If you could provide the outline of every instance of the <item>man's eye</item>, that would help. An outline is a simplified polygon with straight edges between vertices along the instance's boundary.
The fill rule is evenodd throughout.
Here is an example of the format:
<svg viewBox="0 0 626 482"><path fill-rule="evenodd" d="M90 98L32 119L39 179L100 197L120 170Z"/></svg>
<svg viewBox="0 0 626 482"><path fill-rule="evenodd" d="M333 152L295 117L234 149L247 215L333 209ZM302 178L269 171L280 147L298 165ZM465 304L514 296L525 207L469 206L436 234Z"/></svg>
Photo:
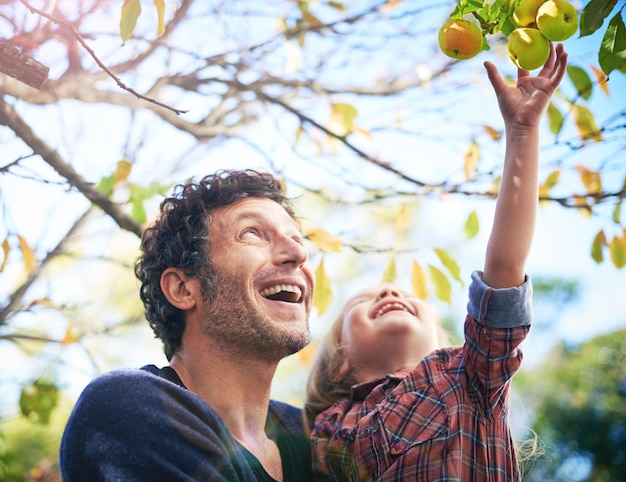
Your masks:
<svg viewBox="0 0 626 482"><path fill-rule="evenodd" d="M243 231L242 236L245 237L251 236L260 237L259 231L257 229L253 228L250 228Z"/></svg>

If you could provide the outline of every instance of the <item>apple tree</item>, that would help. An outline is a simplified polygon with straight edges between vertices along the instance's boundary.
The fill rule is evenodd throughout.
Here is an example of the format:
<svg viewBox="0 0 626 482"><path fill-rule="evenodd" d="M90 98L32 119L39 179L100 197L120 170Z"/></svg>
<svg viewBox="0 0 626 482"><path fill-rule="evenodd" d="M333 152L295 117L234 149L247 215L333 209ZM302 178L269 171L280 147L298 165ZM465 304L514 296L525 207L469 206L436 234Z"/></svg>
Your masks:
<svg viewBox="0 0 626 482"><path fill-rule="evenodd" d="M316 316L329 312L345 286L369 274L390 281L404 278L415 293L451 307L467 276L456 245L476 242L485 235L480 216L497 194L503 147L503 127L481 63L489 58L511 79L517 72L506 51L512 13L519 1L437 1L369 0L365 2L280 0L274 2L135 0L0 0L0 347L13 354L2 362L3 385L16 403L1 409L0 418L22 414L35 423L46 423L71 375L83 379L125 361L145 343L145 325L132 269L142 229L154 218L159 201L176 183L223 168L251 167L270 170L281 176L298 205L316 272ZM542 149L541 204L601 220L603 226L589 241L589 251L579 254L621 269L626 263L626 230L621 208L626 191L626 165L623 160L626 104L620 94L626 55L622 2L591 0L580 9L580 33L564 43L573 54L567 80L550 106ZM468 60L449 59L438 47L438 31L447 19L470 16L479 24L484 37L481 53ZM300 355L297 371L306 366L314 345Z"/></svg>

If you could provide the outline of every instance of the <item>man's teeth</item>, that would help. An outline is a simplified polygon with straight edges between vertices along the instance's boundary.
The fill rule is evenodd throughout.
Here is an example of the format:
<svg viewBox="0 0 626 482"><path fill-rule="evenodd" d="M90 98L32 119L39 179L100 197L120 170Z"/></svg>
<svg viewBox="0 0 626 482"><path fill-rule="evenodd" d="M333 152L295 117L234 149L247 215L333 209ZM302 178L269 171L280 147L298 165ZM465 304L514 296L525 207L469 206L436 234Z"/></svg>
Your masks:
<svg viewBox="0 0 626 482"><path fill-rule="evenodd" d="M278 293L283 292L291 293L295 294L297 299L301 298L302 293L300 287L293 285L282 284L278 285L275 285L264 289L259 292L263 297L267 297L278 294Z"/></svg>
<svg viewBox="0 0 626 482"><path fill-rule="evenodd" d="M408 312L409 310L403 304L399 303L389 303L384 305L374 314L374 318L377 318L390 311L396 310L400 310Z"/></svg>

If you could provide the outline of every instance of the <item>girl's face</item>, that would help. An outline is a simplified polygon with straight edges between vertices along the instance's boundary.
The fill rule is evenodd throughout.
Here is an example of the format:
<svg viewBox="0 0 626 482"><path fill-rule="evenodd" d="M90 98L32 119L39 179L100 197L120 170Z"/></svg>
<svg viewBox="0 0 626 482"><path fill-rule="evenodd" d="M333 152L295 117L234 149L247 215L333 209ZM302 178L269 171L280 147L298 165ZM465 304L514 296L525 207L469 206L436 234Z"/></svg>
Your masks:
<svg viewBox="0 0 626 482"><path fill-rule="evenodd" d="M341 336L341 341L346 347L347 365L355 371L358 381L362 382L382 377L403 368L413 368L426 356L439 347L439 321L437 313L433 305L412 296L391 285L386 284L361 291L348 302L344 311Z"/></svg>

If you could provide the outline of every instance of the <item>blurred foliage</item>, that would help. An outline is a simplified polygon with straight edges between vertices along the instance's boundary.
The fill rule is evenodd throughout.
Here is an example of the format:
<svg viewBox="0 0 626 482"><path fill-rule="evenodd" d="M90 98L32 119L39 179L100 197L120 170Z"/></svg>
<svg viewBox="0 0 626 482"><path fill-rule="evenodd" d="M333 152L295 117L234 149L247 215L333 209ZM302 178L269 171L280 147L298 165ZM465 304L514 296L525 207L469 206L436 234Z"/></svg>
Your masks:
<svg viewBox="0 0 626 482"><path fill-rule="evenodd" d="M536 461L526 481L572 481L615 482L624 480L626 472L626 330L620 330L604 335L598 336L577 346L569 346L562 343L553 349L545 362L534 370L521 372L517 375L514 382L528 405L532 407L535 419L532 426L545 450L545 454Z"/></svg>

